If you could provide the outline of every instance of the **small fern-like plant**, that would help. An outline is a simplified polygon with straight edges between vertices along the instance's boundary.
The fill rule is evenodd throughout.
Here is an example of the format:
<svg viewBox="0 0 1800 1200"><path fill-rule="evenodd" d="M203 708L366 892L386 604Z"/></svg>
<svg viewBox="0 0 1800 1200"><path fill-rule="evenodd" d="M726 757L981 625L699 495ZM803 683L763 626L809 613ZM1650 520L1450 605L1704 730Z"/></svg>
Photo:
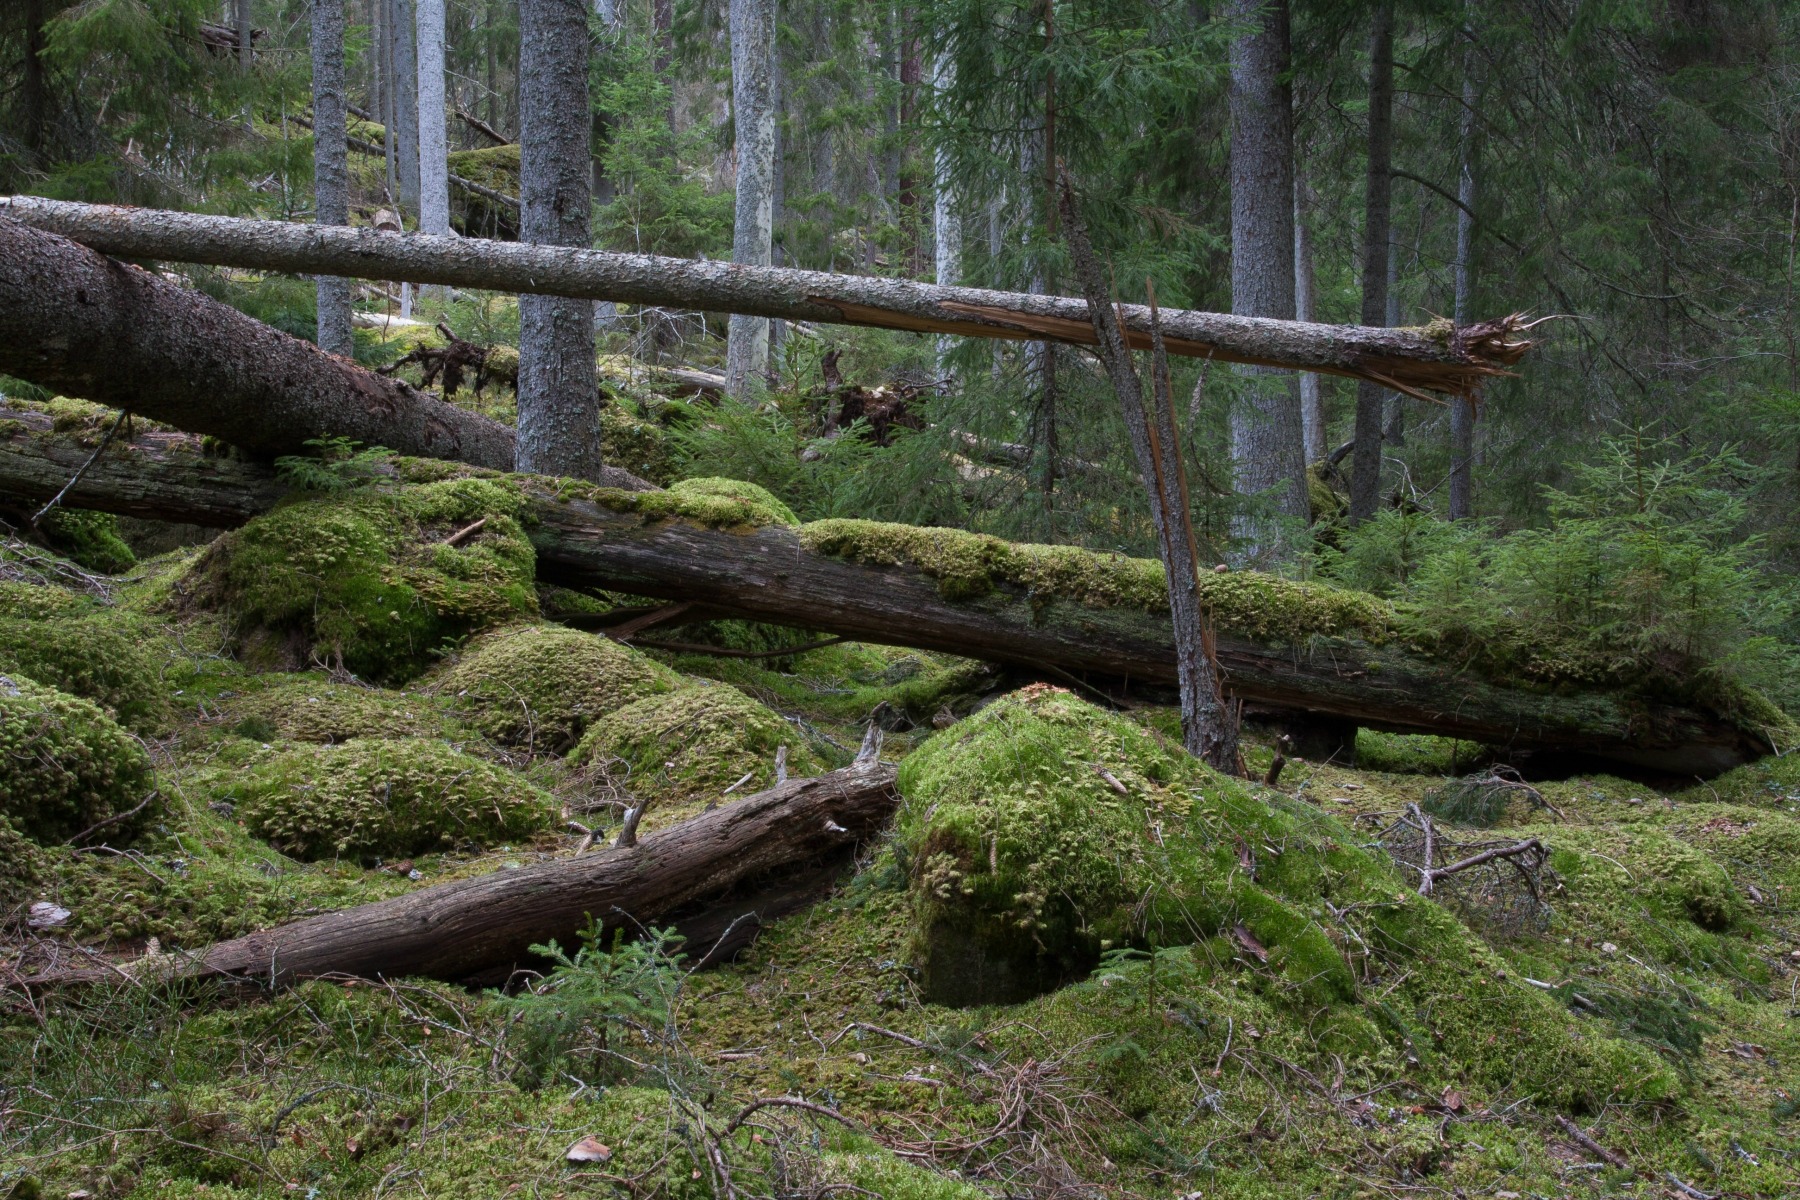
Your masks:
<svg viewBox="0 0 1800 1200"><path fill-rule="evenodd" d="M639 1073L639 1063L618 1049L624 1037L634 1033L647 1043L666 1042L673 1008L684 977L676 947L681 940L673 929L651 929L643 940L625 940L624 930L615 930L610 947L603 945L603 926L591 918L572 957L555 940L530 949L555 965L537 984L516 994L491 993L494 1002L509 1013L515 1023L521 1086L536 1088L561 1075L589 1084L617 1083Z"/></svg>
<svg viewBox="0 0 1800 1200"><path fill-rule="evenodd" d="M275 460L276 471L291 485L305 490L321 492L338 492L365 485L379 477L381 468L393 452L382 446L362 447L358 442L343 436L308 439L304 444L309 454L281 456Z"/></svg>

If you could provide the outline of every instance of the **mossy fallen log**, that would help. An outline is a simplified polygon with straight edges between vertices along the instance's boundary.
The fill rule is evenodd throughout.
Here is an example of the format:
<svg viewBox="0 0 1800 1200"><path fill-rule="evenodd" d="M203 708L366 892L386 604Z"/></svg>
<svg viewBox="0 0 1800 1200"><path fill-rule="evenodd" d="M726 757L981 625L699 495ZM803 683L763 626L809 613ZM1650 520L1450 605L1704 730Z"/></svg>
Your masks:
<svg viewBox="0 0 1800 1200"><path fill-rule="evenodd" d="M633 934L694 916L688 950L697 955L816 898L816 890L849 863L856 847L881 829L898 804L892 765L871 763L783 783L643 838L632 848L603 850L420 889L404 896L310 918L216 944L192 956L175 956L135 969L188 978L241 978L277 987L320 975L462 979L530 962L531 946L552 940L572 945L591 920ZM23 981L33 987L104 981L108 972L75 972ZM740 917L721 926L716 916L723 910Z"/></svg>
<svg viewBox="0 0 1800 1200"><path fill-rule="evenodd" d="M838 520L801 525L747 485L702 484L634 494L575 481L497 474L437 461L396 459L385 487L428 485L459 475L483 475L517 494L510 506L531 542L539 581L692 602L708 611L865 640L947 652L1112 686L1124 681L1172 686L1176 672L1161 569L1156 562L1065 547L1019 545L960 531ZM1433 644L1388 603L1362 593L1238 572L1207 575L1203 589L1218 629L1219 656L1232 694L1250 703L1378 729L1437 734L1518 751L1565 752L1688 775L1713 774L1770 752L1770 732L1787 729L1787 718L1756 695L1700 686L1701 677L1610 678L1530 643L1476 647ZM73 488L66 503L129 515L162 515L220 526L241 525L272 500L278 484L260 464L205 459L166 440L144 452L133 442L109 448ZM41 500L67 479L45 464L69 461L55 440L16 427L0 441L0 495ZM166 496L145 485L139 467L172 484Z"/></svg>

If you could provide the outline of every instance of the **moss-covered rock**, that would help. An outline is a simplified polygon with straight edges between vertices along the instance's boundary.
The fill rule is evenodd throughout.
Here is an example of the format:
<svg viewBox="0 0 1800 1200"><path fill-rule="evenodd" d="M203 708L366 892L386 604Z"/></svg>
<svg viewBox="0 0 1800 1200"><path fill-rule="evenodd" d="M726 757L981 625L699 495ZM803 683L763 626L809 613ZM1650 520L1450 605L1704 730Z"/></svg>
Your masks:
<svg viewBox="0 0 1800 1200"><path fill-rule="evenodd" d="M226 707L228 731L259 742L288 741L337 744L354 738L453 737L464 732L444 701L432 695L333 683L314 676L277 677L273 682L230 699Z"/></svg>
<svg viewBox="0 0 1800 1200"><path fill-rule="evenodd" d="M4 921L11 909L32 898L33 890L43 876L45 868L43 849L18 830L6 816L0 814L0 924Z"/></svg>
<svg viewBox="0 0 1800 1200"><path fill-rule="evenodd" d="M595 720L648 696L671 691L679 685L679 676L637 651L606 638L556 625L526 623L492 631L470 642L436 678L438 692L452 698L486 736L506 744L559 753L571 748Z"/></svg>
<svg viewBox="0 0 1800 1200"><path fill-rule="evenodd" d="M46 687L20 674L0 674L0 813L22 834L46 845L66 840L105 820L137 808L151 790L151 767L143 747L92 702ZM130 821L111 828L109 838L127 841L147 820L148 810Z"/></svg>
<svg viewBox="0 0 1800 1200"><path fill-rule="evenodd" d="M460 752L436 739L356 739L341 745L296 748L271 755L251 768L248 779L226 790L248 828L284 852L303 859L396 857L465 846L485 846L526 837L545 829L557 810L553 799L510 770Z"/></svg>
<svg viewBox="0 0 1800 1200"><path fill-rule="evenodd" d="M713 525L798 525L798 520L790 507L760 485L743 481L713 477L682 479L667 489L682 507L683 514Z"/></svg>
<svg viewBox="0 0 1800 1200"><path fill-rule="evenodd" d="M789 745L789 772L795 776L816 773L820 766L797 731L778 714L728 684L707 683L647 697L596 720L571 757L573 764L606 767L635 796L659 802L652 814L665 824L673 815L671 807L690 802L713 801L748 772L752 778L733 794L748 795L773 783L775 755L782 744Z"/></svg>
<svg viewBox="0 0 1800 1200"><path fill-rule="evenodd" d="M129 727L145 733L160 731L168 716L167 693L157 664L147 649L157 638L133 616L59 588L18 583L0 584L0 672L16 672L103 706Z"/></svg>
<svg viewBox="0 0 1800 1200"><path fill-rule="evenodd" d="M1503 961L1448 910L1420 897L1347 826L1311 807L1219 777L1143 727L1039 684L995 703L917 750L902 766L899 842L910 865L913 917L912 951L926 998L961 1004L1015 1001L1089 973L1105 953L1192 945L1203 970L1236 961L1271 982L1272 994L1312 1031L1341 1025L1341 1054L1374 1034L1416 1062L1453 1062L1468 1079L1538 1091L1563 1103L1595 1105L1618 1089L1649 1098L1669 1095L1676 1085L1670 1073L1641 1048L1587 1033L1556 1003L1511 979ZM1363 981L1386 972L1387 982L1371 994Z"/></svg>
<svg viewBox="0 0 1800 1200"><path fill-rule="evenodd" d="M322 658L378 682L400 682L417 674L449 641L536 612L534 551L517 518L523 502L508 481L462 473L453 467L430 482L313 496L279 508L220 540L197 566L196 596L232 614L251 645L260 631L278 646L297 641L301 659ZM480 521L481 527L452 546L446 539Z"/></svg>

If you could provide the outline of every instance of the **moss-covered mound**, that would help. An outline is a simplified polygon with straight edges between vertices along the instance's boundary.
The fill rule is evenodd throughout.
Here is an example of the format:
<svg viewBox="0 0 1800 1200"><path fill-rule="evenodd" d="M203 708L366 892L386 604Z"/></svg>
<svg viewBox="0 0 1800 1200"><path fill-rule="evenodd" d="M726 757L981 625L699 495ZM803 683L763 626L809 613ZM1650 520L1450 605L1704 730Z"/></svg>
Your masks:
<svg viewBox="0 0 1800 1200"><path fill-rule="evenodd" d="M669 484L674 467L669 437L663 427L636 414L616 398L602 408L600 420L603 453L606 463L621 467L650 482L665 485ZM620 387L609 380L608 384L617 392Z"/></svg>
<svg viewBox="0 0 1800 1200"><path fill-rule="evenodd" d="M1689 790L1684 795L1684 799L1695 801L1715 800L1741 804L1766 805L1784 808L1800 808L1800 752L1791 752L1781 756L1772 756L1737 768Z"/></svg>
<svg viewBox="0 0 1800 1200"><path fill-rule="evenodd" d="M272 754L251 769L248 779L227 789L247 827L282 851L302 859L395 857L469 845L486 846L529 836L546 828L557 809L552 799L512 771L460 752L436 739L356 739L342 745L298 748Z"/></svg>
<svg viewBox="0 0 1800 1200"><path fill-rule="evenodd" d="M168 700L158 667L146 648L155 638L130 615L59 588L13 582L0 584L0 672L16 672L103 706L129 727L145 733L159 731L167 720Z"/></svg>
<svg viewBox="0 0 1800 1200"><path fill-rule="evenodd" d="M1420 897L1348 827L1309 806L1220 777L1131 722L1040 684L994 704L916 751L902 766L899 841L909 863L914 919L912 951L926 998L961 1004L1016 1001L1088 973L1107 953L1191 945L1199 963L1248 962L1299 1020L1342 1027L1352 1053L1441 1054L1471 1079L1512 1084L1568 1103L1593 1104L1618 1089L1659 1097L1675 1088L1673 1077L1646 1050L1586 1033L1557 1004L1510 978L1501 959L1445 909Z"/></svg>
<svg viewBox="0 0 1800 1200"><path fill-rule="evenodd" d="M109 574L124 573L137 563L137 557L122 537L116 516L92 511L56 508L39 521L39 529L52 547L76 563L93 571Z"/></svg>
<svg viewBox="0 0 1800 1200"><path fill-rule="evenodd" d="M44 855L42 849L18 830L4 815L0 815L0 923L4 922L12 909L31 898L32 892L44 873Z"/></svg>
<svg viewBox="0 0 1800 1200"><path fill-rule="evenodd" d="M440 693L451 697L479 730L500 743L559 753L573 746L594 721L642 698L670 691L679 685L679 676L639 652L609 639L556 625L527 624L492 631L471 642L435 679Z"/></svg>
<svg viewBox="0 0 1800 1200"><path fill-rule="evenodd" d="M61 842L140 805L151 791L151 766L143 747L94 703L36 683L21 674L0 674L0 814L24 835L44 844ZM137 817L108 828L109 840L128 840L145 822L148 809Z"/></svg>
<svg viewBox="0 0 1800 1200"><path fill-rule="evenodd" d="M712 477L683 479L672 484L667 490L698 518L708 524L797 525L799 521L790 507L760 485L743 481Z"/></svg>
<svg viewBox="0 0 1800 1200"><path fill-rule="evenodd" d="M288 658L325 660L377 681L398 682L416 675L447 642L483 628L535 614L534 552L519 523L520 497L507 481L460 473L407 487L378 487L314 496L283 506L220 540L197 566L199 598L232 614L252 648L259 632L276 645L301 652Z"/></svg>
<svg viewBox="0 0 1800 1200"><path fill-rule="evenodd" d="M789 772L796 776L815 773L821 768L800 734L778 714L728 684L707 684L649 697L619 709L596 721L570 758L575 764L605 767L632 795L660 802L662 821L670 818L669 806L691 801L713 801L748 772L752 778L732 794L746 796L773 783L775 757L780 745L789 745Z"/></svg>
<svg viewBox="0 0 1800 1200"><path fill-rule="evenodd" d="M1036 601L1062 599L1091 606L1133 608L1151 612L1167 611L1166 577L1159 562L1063 546L1018 544L956 529L919 527L835 518L810 524L800 531L804 543L817 552L875 565L910 565L937 579L940 593L950 599L975 599L1005 585L1023 590ZM1260 638L1299 641L1316 636L1357 636L1376 644L1389 640L1394 630L1391 608L1377 597L1322 584L1287 580L1255 572L1206 573L1201 580L1202 597L1221 630Z"/></svg>
<svg viewBox="0 0 1800 1200"><path fill-rule="evenodd" d="M226 710L229 732L260 742L291 741L334 744L356 738L455 737L462 732L456 719L441 699L430 695L332 683L313 675L277 679L268 685L229 700Z"/></svg>

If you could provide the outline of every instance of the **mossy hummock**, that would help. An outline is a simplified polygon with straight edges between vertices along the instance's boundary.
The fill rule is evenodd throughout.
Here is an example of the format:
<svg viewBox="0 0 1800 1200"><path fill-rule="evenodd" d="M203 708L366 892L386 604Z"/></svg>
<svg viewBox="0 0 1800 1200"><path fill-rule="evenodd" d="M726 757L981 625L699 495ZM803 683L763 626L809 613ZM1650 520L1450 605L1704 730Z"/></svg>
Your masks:
<svg viewBox="0 0 1800 1200"><path fill-rule="evenodd" d="M156 641L156 634L133 615L59 588L12 582L0 584L0 672L16 672L103 706L130 728L143 733L160 732L168 719L168 697L157 666L146 648Z"/></svg>
<svg viewBox="0 0 1800 1200"><path fill-rule="evenodd" d="M17 673L0 674L0 813L17 831L42 844L53 844L76 836L105 821L135 810L151 795L151 765L142 745L94 703L47 687ZM108 839L126 842L151 816L147 807L137 817L109 826Z"/></svg>
<svg viewBox="0 0 1800 1200"><path fill-rule="evenodd" d="M454 740L460 735L468 735L440 698L430 695L332 683L318 676L277 677L256 690L231 699L226 708L229 732L258 742L287 741L338 743L361 737L440 737Z"/></svg>
<svg viewBox="0 0 1800 1200"><path fill-rule="evenodd" d="M789 746L789 771L796 776L820 773L822 768L796 729L780 715L726 683L693 683L676 691L651 696L620 708L596 721L570 758L573 763L606 768L632 795L661 803L661 810L651 810L661 824L671 818L670 806L722 799L722 793L747 774L751 777L732 794L747 796L773 783L775 757L781 745Z"/></svg>
<svg viewBox="0 0 1800 1200"><path fill-rule="evenodd" d="M519 519L524 504L516 488L505 478L484 478L447 464L431 480L402 488L375 487L304 498L279 508L226 537L196 566L202 599L228 611L250 635L259 630L299 641L307 657L338 664L366 678L389 683L412 679L449 643L469 633L536 613L535 555Z"/></svg>
<svg viewBox="0 0 1800 1200"><path fill-rule="evenodd" d="M593 722L641 699L674 690L680 683L679 676L639 652L606 638L557 625L523 624L488 632L471 642L434 679L439 692L451 698L481 732L501 743L559 753L573 746Z"/></svg>
<svg viewBox="0 0 1800 1200"><path fill-rule="evenodd" d="M472 846L483 847L531 836L547 828L557 809L553 799L510 770L459 751L435 739L358 739L336 746L302 747L271 753L251 768L245 781L226 790L248 828L284 852L303 859L393 857Z"/></svg>

